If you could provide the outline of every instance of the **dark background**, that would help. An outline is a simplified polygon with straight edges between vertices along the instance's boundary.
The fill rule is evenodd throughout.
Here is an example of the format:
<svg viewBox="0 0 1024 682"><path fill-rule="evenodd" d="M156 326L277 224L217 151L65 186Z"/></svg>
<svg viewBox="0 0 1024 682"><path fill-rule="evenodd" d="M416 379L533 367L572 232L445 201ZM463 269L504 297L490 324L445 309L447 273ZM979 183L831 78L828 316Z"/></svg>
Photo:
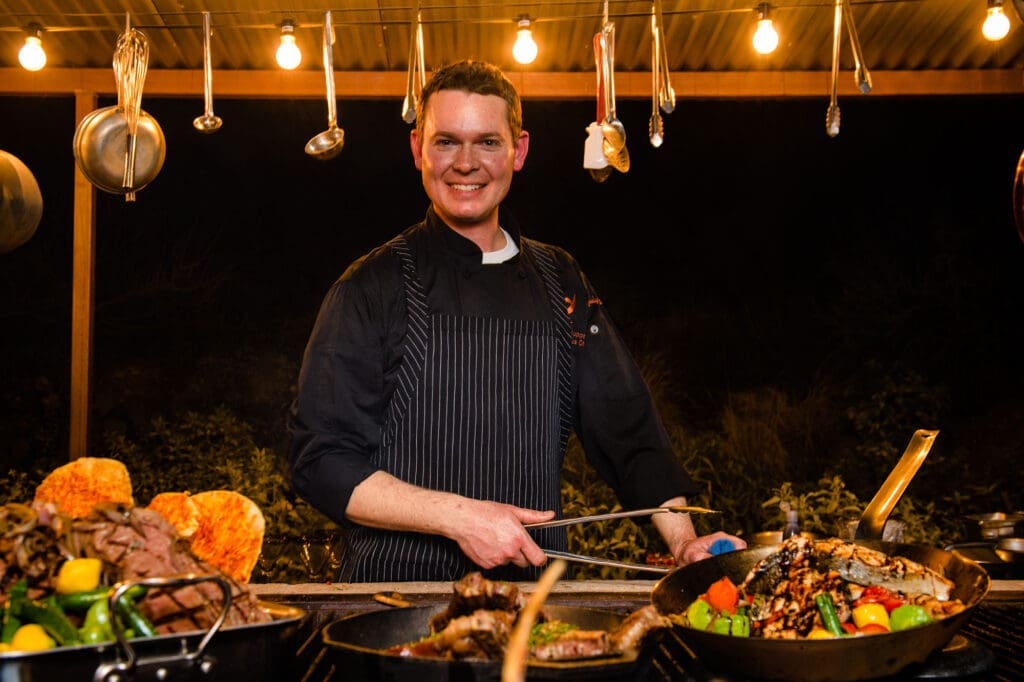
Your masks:
<svg viewBox="0 0 1024 682"><path fill-rule="evenodd" d="M529 236L564 246L576 256L635 350L665 357L681 402L695 422L713 415L728 393L768 386L798 396L873 366L909 368L948 392L946 423L918 426L945 429L958 457L1005 461L1009 502L1023 509L1018 455L1024 454L1024 400L1021 396L1024 286L1024 248L1015 229L1011 196L1016 165L1024 145L1024 97L842 98L842 132L834 140L825 134L826 97L815 99L678 101L675 113L665 116L665 145L654 150L647 141L648 102L620 102L619 115L626 127L633 169L598 185L581 166L585 128L594 115L592 102L524 102L525 127L531 132L530 154L507 200ZM427 203L408 150L408 131L397 101L339 101L339 123L346 132L345 150L332 161L316 161L303 154L304 142L326 128L325 104L314 100L218 100L215 106L225 125L214 135L200 135L190 122L203 111L201 100L146 99L142 107L159 121L167 139L167 163L132 205L119 196L97 192L95 383L98 422L119 411L152 411L173 401L201 356L241 348L252 349L257 374L262 348L298 363L322 295L351 260L422 217ZM65 448L70 335L74 104L70 97L0 99L0 148L20 158L34 172L44 196L44 217L32 241L0 258L0 347L5 399L0 450L17 462L34 455L18 437L27 420L53 418L52 448ZM124 368L157 364L165 370L159 386L131 386Z"/></svg>

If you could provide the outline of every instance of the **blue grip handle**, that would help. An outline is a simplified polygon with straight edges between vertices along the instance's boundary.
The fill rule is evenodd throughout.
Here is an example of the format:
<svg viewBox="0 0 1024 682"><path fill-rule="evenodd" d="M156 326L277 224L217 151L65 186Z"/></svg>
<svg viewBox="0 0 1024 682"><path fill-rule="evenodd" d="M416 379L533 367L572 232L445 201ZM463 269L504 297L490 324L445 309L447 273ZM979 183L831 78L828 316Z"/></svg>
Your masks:
<svg viewBox="0 0 1024 682"><path fill-rule="evenodd" d="M735 545L731 540L720 538L712 543L711 547L709 549L709 553L713 556L733 551L735 549Z"/></svg>

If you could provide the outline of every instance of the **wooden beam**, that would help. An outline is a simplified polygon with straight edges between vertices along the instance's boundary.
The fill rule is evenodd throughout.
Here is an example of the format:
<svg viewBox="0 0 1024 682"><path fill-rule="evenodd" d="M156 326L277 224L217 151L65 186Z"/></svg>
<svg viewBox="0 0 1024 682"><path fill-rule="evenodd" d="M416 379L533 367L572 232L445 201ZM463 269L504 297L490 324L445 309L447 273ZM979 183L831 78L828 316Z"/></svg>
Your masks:
<svg viewBox="0 0 1024 682"><path fill-rule="evenodd" d="M830 71L750 71L746 72L673 72L671 81L679 98L791 98L827 96L830 90ZM974 70L872 71L874 89L870 96L998 95L1024 94L1024 71L1013 69ZM283 98L323 98L325 87L322 71L213 71L213 92L216 97L268 99ZM34 74L19 68L0 68L0 95L39 95L70 94L82 90L110 97L117 93L112 69L70 69L48 68ZM556 100L590 99L596 95L596 78L591 72L509 72L524 98ZM406 86L406 72L339 71L334 74L338 98L403 98ZM199 70L150 70L147 75L143 91L147 97L203 97L203 72ZM645 72L623 72L616 74L616 95L624 100L650 98L650 74ZM844 74L839 83L839 95L858 95L852 74Z"/></svg>
<svg viewBox="0 0 1024 682"><path fill-rule="evenodd" d="M92 359L93 355L93 335L96 221L95 210L95 189L75 163L74 188L71 359L69 456L72 460L88 455L90 428ZM76 126L81 119L96 108L97 96L94 91L75 91L75 110Z"/></svg>

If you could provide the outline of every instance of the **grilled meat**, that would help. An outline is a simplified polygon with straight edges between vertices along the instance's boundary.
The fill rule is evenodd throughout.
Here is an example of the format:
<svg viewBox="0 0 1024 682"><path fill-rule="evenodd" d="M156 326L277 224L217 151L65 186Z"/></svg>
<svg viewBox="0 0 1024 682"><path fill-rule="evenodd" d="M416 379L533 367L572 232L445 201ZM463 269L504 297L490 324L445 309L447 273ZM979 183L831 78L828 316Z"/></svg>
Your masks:
<svg viewBox="0 0 1024 682"><path fill-rule="evenodd" d="M446 610L434 616L430 621L431 632L438 632L444 629L452 619L472 613L480 609L510 611L516 614L525 605L527 598L515 584L501 581L492 581L485 578L478 572L471 572L453 585L453 595Z"/></svg>
<svg viewBox="0 0 1024 682"><path fill-rule="evenodd" d="M480 609L470 614L456 617L450 620L443 629L418 642L398 645L387 650L391 654L451 659L479 658L484 659L496 659L502 656L511 634L515 618L515 614L508 611Z"/></svg>
<svg viewBox="0 0 1024 682"><path fill-rule="evenodd" d="M530 657L545 661L559 661L597 657L616 653L608 633L601 630L585 630L573 629L563 634L551 642L532 647L530 651Z"/></svg>
<svg viewBox="0 0 1024 682"><path fill-rule="evenodd" d="M615 629L611 634L612 650L621 653L638 649L645 637L651 632L663 628L671 627L671 621L668 617L661 615L653 605L647 605L629 614Z"/></svg>

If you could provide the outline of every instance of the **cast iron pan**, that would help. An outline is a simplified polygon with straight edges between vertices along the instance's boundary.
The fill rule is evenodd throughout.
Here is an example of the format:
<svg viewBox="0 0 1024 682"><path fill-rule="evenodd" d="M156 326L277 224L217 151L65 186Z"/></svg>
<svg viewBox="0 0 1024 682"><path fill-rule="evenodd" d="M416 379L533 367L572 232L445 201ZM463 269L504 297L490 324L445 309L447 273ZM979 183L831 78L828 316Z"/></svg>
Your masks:
<svg viewBox="0 0 1024 682"><path fill-rule="evenodd" d="M691 650L699 661L712 672L749 678L814 682L829 680L855 680L891 676L912 664L922 662L932 653L944 646L970 617L975 606L984 598L990 587L990 577L978 564L948 551L923 546L872 541L857 542L893 556L903 556L940 572L956 584L951 596L961 599L968 608L957 615L916 628L887 634L819 640L782 640L732 637L676 626L672 630ZM776 550L779 546L768 546L722 554L675 570L657 583L652 594L652 602L662 614L680 613L714 582L725 575L738 585L756 563Z"/></svg>
<svg viewBox="0 0 1024 682"><path fill-rule="evenodd" d="M322 631L325 655L329 656L337 669L343 671L345 679L388 680L412 680L416 682L501 680L501 661L467 660L448 660L392 655L383 652L389 647L418 640L429 634L429 618L444 609L445 603L429 606L384 610L356 614L330 623ZM527 680L641 680L652 658L648 653L657 637L649 637L640 651L623 656L564 662L539 662L528 665ZM550 617L577 625L584 629L613 629L623 618L615 612L581 607L548 605L543 608Z"/></svg>

